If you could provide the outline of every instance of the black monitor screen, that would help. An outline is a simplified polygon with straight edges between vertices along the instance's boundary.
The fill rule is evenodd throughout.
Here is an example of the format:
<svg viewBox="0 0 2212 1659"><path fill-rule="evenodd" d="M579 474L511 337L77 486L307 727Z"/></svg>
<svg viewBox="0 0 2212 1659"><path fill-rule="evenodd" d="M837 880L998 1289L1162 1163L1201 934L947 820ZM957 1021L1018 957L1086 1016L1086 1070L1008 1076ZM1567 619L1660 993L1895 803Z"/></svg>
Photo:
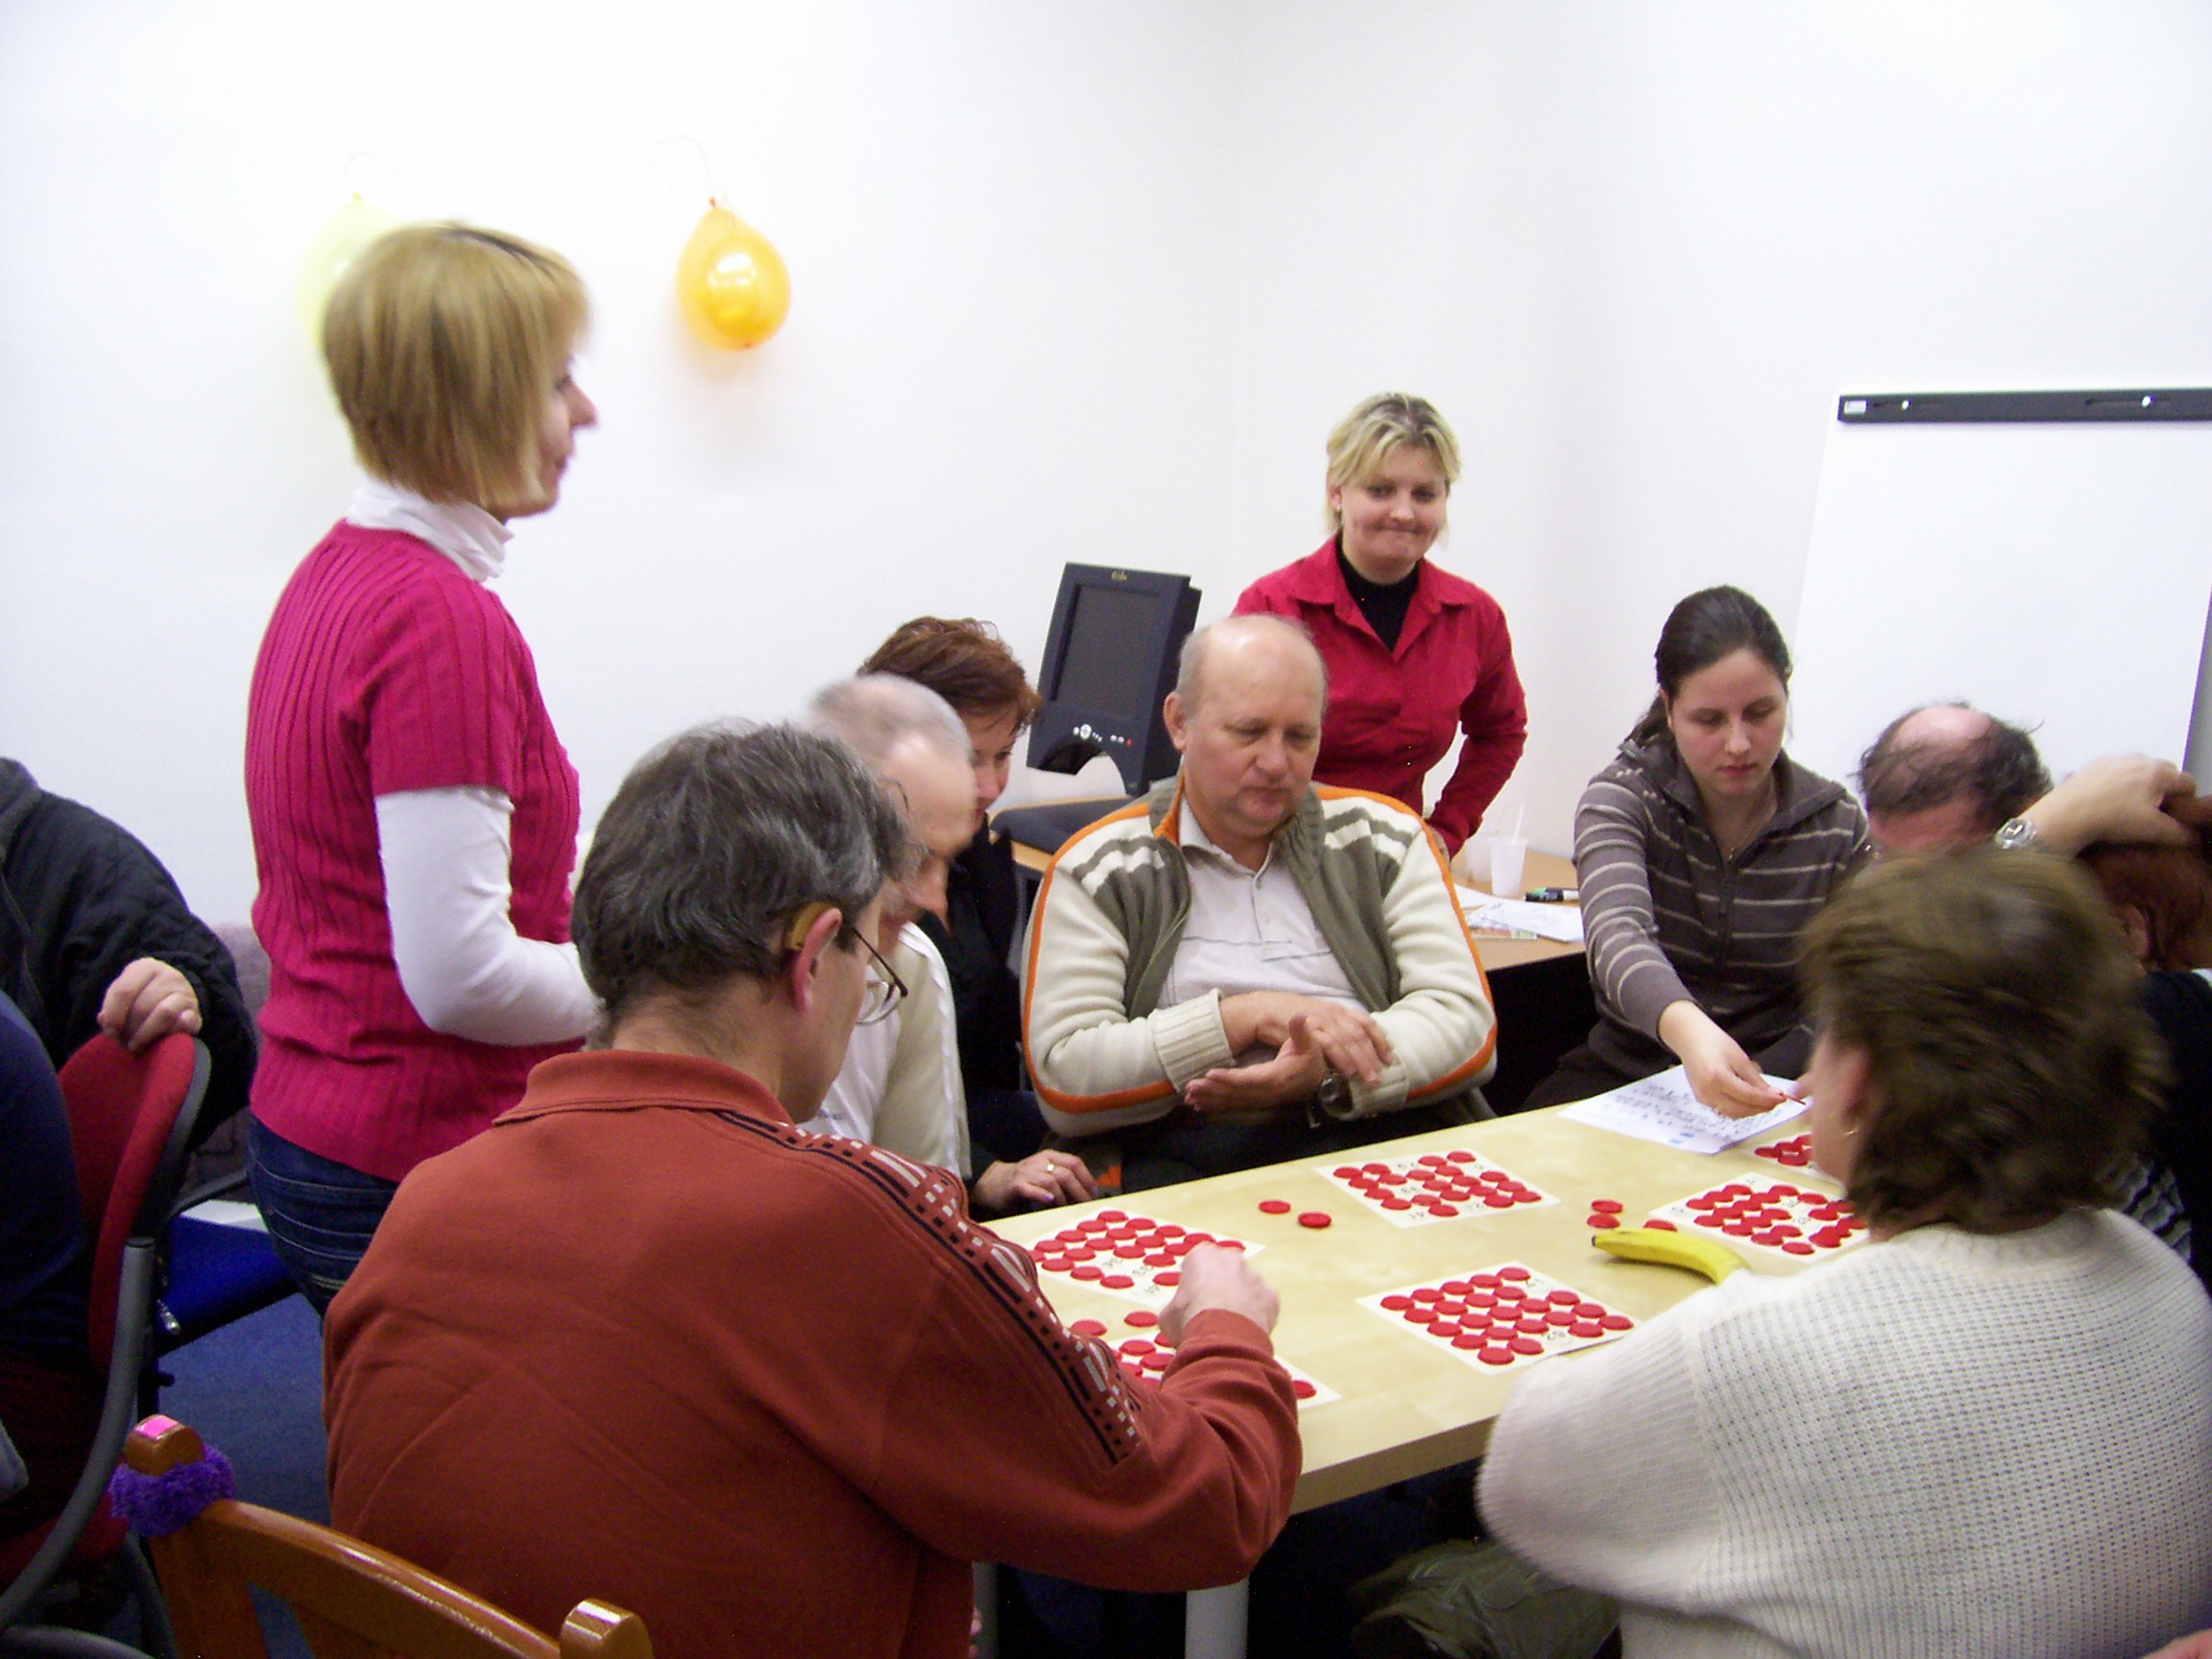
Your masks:
<svg viewBox="0 0 2212 1659"><path fill-rule="evenodd" d="M1157 638L1160 594L1087 586L1076 589L1058 683L1051 694L1054 701L1086 709L1128 713L1143 721L1155 693L1161 666L1155 654L1145 648Z"/></svg>

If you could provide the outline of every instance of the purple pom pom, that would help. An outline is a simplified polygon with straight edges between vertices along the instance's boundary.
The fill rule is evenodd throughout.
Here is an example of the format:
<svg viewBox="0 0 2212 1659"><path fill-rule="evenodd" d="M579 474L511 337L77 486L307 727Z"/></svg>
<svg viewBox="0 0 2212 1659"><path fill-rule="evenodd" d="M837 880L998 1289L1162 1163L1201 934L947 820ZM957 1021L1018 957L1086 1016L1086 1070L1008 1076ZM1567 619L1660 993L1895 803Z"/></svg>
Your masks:
<svg viewBox="0 0 2212 1659"><path fill-rule="evenodd" d="M236 1481L229 1462L218 1449L206 1447L202 1460L181 1466L162 1476L146 1476L120 1465L109 1479L108 1496L112 1510L142 1537L162 1537L188 1525L211 1503L236 1495Z"/></svg>

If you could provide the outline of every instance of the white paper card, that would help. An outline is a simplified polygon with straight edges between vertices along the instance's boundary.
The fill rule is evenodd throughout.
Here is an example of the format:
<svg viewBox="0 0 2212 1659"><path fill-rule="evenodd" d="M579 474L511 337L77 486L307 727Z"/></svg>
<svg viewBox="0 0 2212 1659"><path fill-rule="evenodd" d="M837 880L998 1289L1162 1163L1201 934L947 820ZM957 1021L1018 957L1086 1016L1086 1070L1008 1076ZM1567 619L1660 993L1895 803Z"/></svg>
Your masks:
<svg viewBox="0 0 2212 1659"><path fill-rule="evenodd" d="M1534 933L1537 937L1579 946L1584 940L1581 911L1577 905L1500 899L1484 893L1462 887L1457 890L1462 911L1470 927Z"/></svg>
<svg viewBox="0 0 2212 1659"><path fill-rule="evenodd" d="M1768 1132L1804 1112L1804 1102L1791 1099L1764 1114L1746 1118L1727 1118L1699 1103L1692 1094L1684 1070L1678 1067L1562 1109L1560 1115L1567 1119L1681 1149L1712 1154ZM1768 1083L1784 1088L1789 1080L1767 1077Z"/></svg>

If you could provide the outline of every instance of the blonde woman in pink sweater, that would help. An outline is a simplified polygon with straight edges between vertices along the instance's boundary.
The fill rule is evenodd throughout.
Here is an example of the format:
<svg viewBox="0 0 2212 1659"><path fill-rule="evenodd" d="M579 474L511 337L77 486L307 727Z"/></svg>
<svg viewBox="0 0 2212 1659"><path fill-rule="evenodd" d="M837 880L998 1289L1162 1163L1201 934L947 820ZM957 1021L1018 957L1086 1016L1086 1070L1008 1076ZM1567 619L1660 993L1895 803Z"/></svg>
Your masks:
<svg viewBox="0 0 2212 1659"><path fill-rule="evenodd" d="M299 566L277 601L255 665L249 706L246 783L260 884L252 920L272 965L252 1108L252 1186L274 1243L313 1305L324 1308L360 1258L398 1181L420 1161L467 1141L516 1100L537 1061L576 1046L596 1017L568 935L568 885L579 821L577 779L544 709L529 647L488 584L501 569L511 520L552 508L578 432L597 420L568 363L589 308L580 279L564 259L515 238L452 224L396 230L362 254L332 295L324 330L325 358L367 477L344 517Z"/></svg>

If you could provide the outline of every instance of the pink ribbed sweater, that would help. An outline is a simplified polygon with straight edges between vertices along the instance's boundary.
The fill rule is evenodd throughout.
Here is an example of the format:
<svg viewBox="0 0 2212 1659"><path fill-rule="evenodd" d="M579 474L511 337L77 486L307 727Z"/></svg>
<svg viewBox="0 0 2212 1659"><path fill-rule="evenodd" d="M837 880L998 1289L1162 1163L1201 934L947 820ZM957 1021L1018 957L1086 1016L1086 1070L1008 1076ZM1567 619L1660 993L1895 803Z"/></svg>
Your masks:
<svg viewBox="0 0 2212 1659"><path fill-rule="evenodd" d="M259 883L252 924L271 959L271 994L260 1017L263 1048L251 1101L267 1127L322 1157L390 1180L471 1137L519 1097L530 1068L572 1043L507 1048L430 1031L407 1000L394 965L374 812L375 797L428 788L481 785L512 800L511 918L518 935L559 943L568 939L568 885L579 822L578 782L541 698L532 655L500 600L434 548L406 534L340 522L301 564L279 597L255 663L249 707L245 778Z"/></svg>

